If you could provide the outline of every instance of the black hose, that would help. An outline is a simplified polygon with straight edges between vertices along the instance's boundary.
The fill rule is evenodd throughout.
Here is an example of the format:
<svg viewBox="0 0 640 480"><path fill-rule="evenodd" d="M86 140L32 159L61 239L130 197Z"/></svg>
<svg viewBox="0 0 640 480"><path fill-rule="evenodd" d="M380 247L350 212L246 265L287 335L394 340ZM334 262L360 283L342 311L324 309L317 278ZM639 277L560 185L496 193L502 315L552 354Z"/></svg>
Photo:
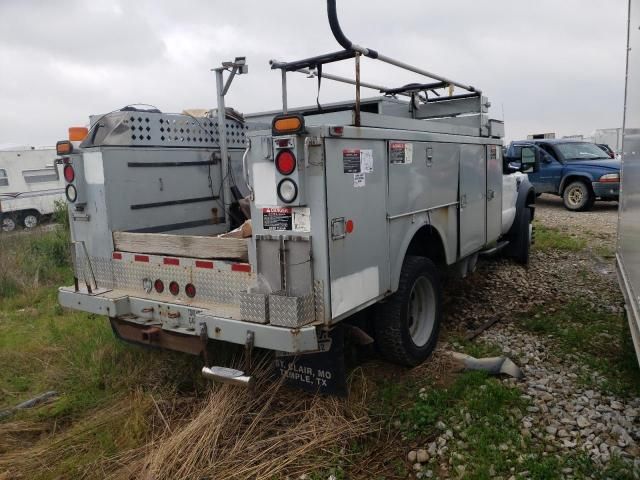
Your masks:
<svg viewBox="0 0 640 480"><path fill-rule="evenodd" d="M327 0L327 6L328 18L331 30L338 43L346 50L353 50L353 44L346 36L342 30L337 15L336 4L336 0ZM365 49L366 51L365 55L371 58L378 58L378 53L372 49Z"/></svg>

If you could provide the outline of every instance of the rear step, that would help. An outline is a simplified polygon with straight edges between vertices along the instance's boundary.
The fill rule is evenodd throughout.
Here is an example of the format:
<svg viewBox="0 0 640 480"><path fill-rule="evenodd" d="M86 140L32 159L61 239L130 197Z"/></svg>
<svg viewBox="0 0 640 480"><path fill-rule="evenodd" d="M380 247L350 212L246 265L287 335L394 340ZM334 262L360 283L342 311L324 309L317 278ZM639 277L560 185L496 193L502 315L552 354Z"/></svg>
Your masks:
<svg viewBox="0 0 640 480"><path fill-rule="evenodd" d="M254 377L245 375L243 371L225 367L215 366L211 367L202 367L202 374L204 377L217 382L246 387L250 389L254 386L255 381Z"/></svg>

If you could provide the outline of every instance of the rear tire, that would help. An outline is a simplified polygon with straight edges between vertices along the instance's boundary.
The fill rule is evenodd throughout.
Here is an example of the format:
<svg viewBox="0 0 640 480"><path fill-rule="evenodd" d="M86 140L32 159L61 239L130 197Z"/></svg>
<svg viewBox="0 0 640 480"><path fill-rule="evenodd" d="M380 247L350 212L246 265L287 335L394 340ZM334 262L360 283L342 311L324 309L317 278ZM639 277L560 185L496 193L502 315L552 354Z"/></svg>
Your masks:
<svg viewBox="0 0 640 480"><path fill-rule="evenodd" d="M570 211L587 211L591 209L595 201L595 196L589 185L583 181L579 180L570 183L563 191L563 203L566 209Z"/></svg>
<svg viewBox="0 0 640 480"><path fill-rule="evenodd" d="M421 364L430 356L437 344L441 320L442 289L437 268L431 260L423 257L407 256L403 264L398 289L386 302L379 304L376 308L374 322L375 339L382 356L391 362L412 367Z"/></svg>
<svg viewBox="0 0 640 480"><path fill-rule="evenodd" d="M16 222L15 218L11 215L5 215L1 217L1 228L3 232L11 232L15 230L16 228Z"/></svg>
<svg viewBox="0 0 640 480"><path fill-rule="evenodd" d="M22 225L27 229L31 229L37 226L39 222L39 215L36 213L31 212L26 214L22 217Z"/></svg>

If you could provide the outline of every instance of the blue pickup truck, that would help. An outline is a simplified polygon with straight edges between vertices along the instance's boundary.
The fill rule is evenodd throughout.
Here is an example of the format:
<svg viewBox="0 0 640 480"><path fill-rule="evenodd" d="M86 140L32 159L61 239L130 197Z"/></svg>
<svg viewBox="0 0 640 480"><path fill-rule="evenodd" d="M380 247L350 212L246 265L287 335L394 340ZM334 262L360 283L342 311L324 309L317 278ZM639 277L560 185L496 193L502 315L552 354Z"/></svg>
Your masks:
<svg viewBox="0 0 640 480"><path fill-rule="evenodd" d="M572 211L586 211L591 209L596 199L608 201L617 201L619 197L620 173L621 164L620 160L612 159L608 154L595 144L582 141L555 139L516 141L510 144L506 154L507 158L519 158L520 151L523 146L534 146L539 149L540 157L539 171L528 175L538 194L547 193L558 195L562 197L565 208Z"/></svg>

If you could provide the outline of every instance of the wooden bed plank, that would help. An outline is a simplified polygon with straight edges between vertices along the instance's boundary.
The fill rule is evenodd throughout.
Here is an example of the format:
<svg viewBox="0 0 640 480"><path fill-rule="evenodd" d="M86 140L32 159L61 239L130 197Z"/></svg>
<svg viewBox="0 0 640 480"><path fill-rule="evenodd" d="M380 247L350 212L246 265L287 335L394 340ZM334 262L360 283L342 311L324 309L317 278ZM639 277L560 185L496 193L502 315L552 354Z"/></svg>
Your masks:
<svg viewBox="0 0 640 480"><path fill-rule="evenodd" d="M147 233L113 232L115 250L134 253L140 253L198 258L217 259L235 259L247 261L248 256L247 239L180 235Z"/></svg>

